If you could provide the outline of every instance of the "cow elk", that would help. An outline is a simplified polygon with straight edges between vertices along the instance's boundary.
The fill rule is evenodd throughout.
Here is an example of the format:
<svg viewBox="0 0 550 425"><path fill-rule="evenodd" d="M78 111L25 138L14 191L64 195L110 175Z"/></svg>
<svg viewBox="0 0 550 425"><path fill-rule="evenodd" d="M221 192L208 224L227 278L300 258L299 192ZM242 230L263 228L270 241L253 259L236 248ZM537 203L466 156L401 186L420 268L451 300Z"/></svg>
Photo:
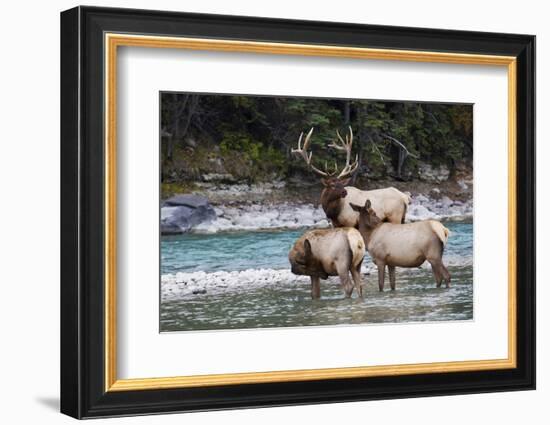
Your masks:
<svg viewBox="0 0 550 425"><path fill-rule="evenodd" d="M381 220L393 223L403 223L410 200L409 196L392 187L381 189L365 191L348 185L353 174L359 166L357 155L352 163L352 156L353 134L351 127L349 127L349 134L343 139L337 130L337 139L328 146L346 153L346 164L340 173L336 165L330 172L326 164L324 172L312 164L312 158L313 152L308 152L312 134L313 128L307 134L302 146L303 132L299 137L297 149L292 149L293 153L299 154L305 161L309 169L321 177L321 181L324 186L320 201L327 218L331 221L334 227L353 227L358 228L359 214L350 207L350 203L363 205L367 198L371 200L373 208Z"/></svg>
<svg viewBox="0 0 550 425"><path fill-rule="evenodd" d="M353 228L339 228L335 229L319 229L306 231L295 243L289 253L289 258L292 274L310 276L311 282L311 295L313 299L320 298L320 279L326 279L330 276L339 276L346 298L350 298L355 287L361 299L363 297L360 272L361 266L365 253L365 245L362 237L358 230ZM348 277L351 272L352 280Z"/></svg>
<svg viewBox="0 0 550 425"><path fill-rule="evenodd" d="M395 267L418 267L427 261L431 264L433 274L438 288L444 280L448 289L450 284L451 276L442 261L443 252L449 235L449 230L438 221L430 220L404 224L385 223L378 217L368 199L363 206L353 204L349 204L353 210L359 213L359 230L364 240L367 250L378 269L378 276L379 290L383 292L384 284L384 267L388 265L391 289L395 291Z"/></svg>

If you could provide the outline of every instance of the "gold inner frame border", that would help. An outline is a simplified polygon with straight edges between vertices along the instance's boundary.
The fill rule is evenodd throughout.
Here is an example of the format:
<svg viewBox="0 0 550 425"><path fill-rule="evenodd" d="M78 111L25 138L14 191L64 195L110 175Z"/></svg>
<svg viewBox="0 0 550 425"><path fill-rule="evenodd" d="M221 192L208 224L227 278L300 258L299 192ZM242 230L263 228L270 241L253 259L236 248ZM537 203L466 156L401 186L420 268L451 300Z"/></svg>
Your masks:
<svg viewBox="0 0 550 425"><path fill-rule="evenodd" d="M517 325L516 316L517 302L516 287L517 283L516 174L517 135L516 122L516 95L517 77L515 56L505 56L367 48L320 45L173 37L106 33L104 37L105 57L105 114L104 118L105 176L104 198L105 212L105 271L104 275L105 303L105 366L104 373L105 391L127 391L229 385L367 377L491 370L516 368L517 364L516 344L517 338ZM270 54L334 57L393 61L505 66L508 73L508 357L504 359L351 367L201 375L121 379L117 379L116 267L117 263L116 192L116 150L117 51L120 46Z"/></svg>

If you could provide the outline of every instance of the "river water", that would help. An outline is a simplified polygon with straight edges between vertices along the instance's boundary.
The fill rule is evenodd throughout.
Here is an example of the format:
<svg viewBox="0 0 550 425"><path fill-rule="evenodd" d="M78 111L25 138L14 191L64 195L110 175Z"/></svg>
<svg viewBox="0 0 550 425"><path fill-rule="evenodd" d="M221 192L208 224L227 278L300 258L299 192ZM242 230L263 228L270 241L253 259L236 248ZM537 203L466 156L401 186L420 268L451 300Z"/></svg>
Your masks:
<svg viewBox="0 0 550 425"><path fill-rule="evenodd" d="M473 223L449 222L444 224L452 231L443 259L452 276L451 288L436 288L429 264L413 269L397 268L397 291L390 291L387 279L385 292L378 292L377 273L367 253L363 266L364 300L359 299L355 293L351 299L344 299L338 278L331 278L321 283L321 300L311 300L309 278L292 275L289 270L288 251L304 230L253 231L207 234L190 234L161 237L161 287L160 328L161 332L172 331L207 330L355 324L469 320L473 318Z"/></svg>

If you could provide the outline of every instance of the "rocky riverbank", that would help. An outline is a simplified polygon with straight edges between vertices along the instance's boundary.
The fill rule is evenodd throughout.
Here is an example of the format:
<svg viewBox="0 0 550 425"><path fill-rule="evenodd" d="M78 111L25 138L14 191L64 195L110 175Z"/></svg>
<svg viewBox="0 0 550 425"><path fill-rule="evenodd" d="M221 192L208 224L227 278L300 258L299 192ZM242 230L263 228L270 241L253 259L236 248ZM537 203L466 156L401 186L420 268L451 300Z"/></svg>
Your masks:
<svg viewBox="0 0 550 425"><path fill-rule="evenodd" d="M309 228L320 228L330 226L324 212L318 203L320 188L314 186L297 188L278 182L253 185L240 184L236 185L204 185L193 193L173 196L163 201L161 211L161 234L178 234L187 232L212 233L227 231ZM409 192L412 200L407 213L407 221L416 221L428 219L463 221L472 219L473 203L471 185L460 181L455 186L443 185L439 187L415 185L416 192ZM402 184L395 184L401 190L406 191Z"/></svg>

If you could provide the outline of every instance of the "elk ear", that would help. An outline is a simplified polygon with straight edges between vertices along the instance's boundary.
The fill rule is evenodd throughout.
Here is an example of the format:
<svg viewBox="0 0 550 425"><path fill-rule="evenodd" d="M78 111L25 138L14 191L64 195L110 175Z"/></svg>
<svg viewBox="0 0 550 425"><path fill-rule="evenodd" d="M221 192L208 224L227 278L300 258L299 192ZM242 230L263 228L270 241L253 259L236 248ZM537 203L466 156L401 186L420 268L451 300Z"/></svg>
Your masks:
<svg viewBox="0 0 550 425"><path fill-rule="evenodd" d="M370 199L367 199L365 203L365 209L367 209L367 210L371 208L371 203Z"/></svg>
<svg viewBox="0 0 550 425"><path fill-rule="evenodd" d="M361 211L363 207L360 206L352 203L349 203L350 206L354 211L359 212Z"/></svg>
<svg viewBox="0 0 550 425"><path fill-rule="evenodd" d="M308 239L305 239L304 244L304 249L305 257L306 261L310 259L312 255L311 243L310 242Z"/></svg>
<svg viewBox="0 0 550 425"><path fill-rule="evenodd" d="M323 186L328 187L329 185L329 180L324 178L321 178L321 184L322 182Z"/></svg>
<svg viewBox="0 0 550 425"><path fill-rule="evenodd" d="M340 181L343 186L347 186L350 183L351 179L352 178L348 178Z"/></svg>

